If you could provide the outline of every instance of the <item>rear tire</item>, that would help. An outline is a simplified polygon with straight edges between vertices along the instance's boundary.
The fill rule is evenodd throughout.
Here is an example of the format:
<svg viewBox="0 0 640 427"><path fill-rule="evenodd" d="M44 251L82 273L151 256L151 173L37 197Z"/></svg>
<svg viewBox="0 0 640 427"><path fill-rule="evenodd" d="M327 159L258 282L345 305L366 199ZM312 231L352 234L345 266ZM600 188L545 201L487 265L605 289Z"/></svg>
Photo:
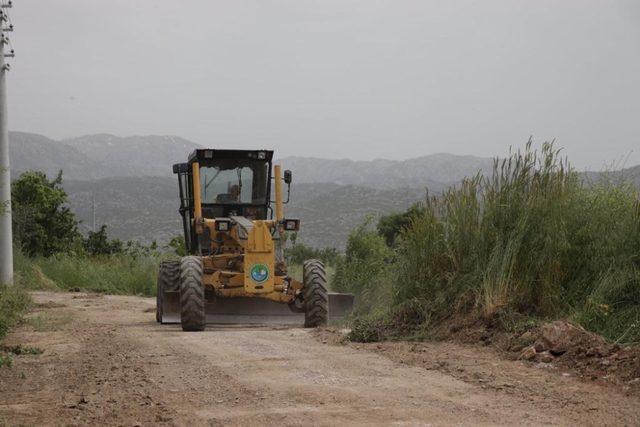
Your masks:
<svg viewBox="0 0 640 427"><path fill-rule="evenodd" d="M157 282L156 311L156 320L158 323L162 323L163 308L164 292L174 290L179 287L180 273L180 261L165 261L160 264L158 273Z"/></svg>
<svg viewBox="0 0 640 427"><path fill-rule="evenodd" d="M205 305L205 293L203 283L203 265L200 257L192 256L183 257L180 264L180 293L181 315L181 324L183 331L204 331L206 322Z"/></svg>
<svg viewBox="0 0 640 427"><path fill-rule="evenodd" d="M305 322L304 326L309 328L311 327L326 326L328 319L328 297L325 268L321 261L313 259L305 262L303 268L303 294L305 309Z"/></svg>

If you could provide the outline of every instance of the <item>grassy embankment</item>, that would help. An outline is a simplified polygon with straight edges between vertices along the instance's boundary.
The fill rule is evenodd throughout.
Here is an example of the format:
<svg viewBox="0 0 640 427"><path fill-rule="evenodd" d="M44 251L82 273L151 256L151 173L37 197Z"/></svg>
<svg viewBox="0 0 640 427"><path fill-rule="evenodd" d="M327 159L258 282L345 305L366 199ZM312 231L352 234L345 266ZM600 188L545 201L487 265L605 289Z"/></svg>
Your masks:
<svg viewBox="0 0 640 427"><path fill-rule="evenodd" d="M15 260L16 276L29 289L77 290L113 294L128 294L146 296L155 296L157 268L161 258L160 254L142 254L135 256L126 253L96 256L76 256L68 254L60 254L47 257L40 257L30 258L18 253Z"/></svg>
<svg viewBox="0 0 640 427"><path fill-rule="evenodd" d="M16 251L14 260L15 274L15 285L12 287L0 286L0 341L4 337L9 329L19 323L31 304L31 300L27 291L32 290L78 290L114 294L129 294L147 296L155 295L157 267L160 261L161 255L152 253L137 255L121 254L98 256L77 256L66 254L30 258Z"/></svg>
<svg viewBox="0 0 640 427"><path fill-rule="evenodd" d="M640 211L637 187L619 180L606 179L586 184L550 144L537 153L530 148L495 163L492 174L467 179L441 196L429 198L403 231L394 247L388 247L381 236L366 226L354 230L350 236L345 257L340 260L333 283L333 289L356 292L360 302L352 334L354 340L370 341L400 337L425 337L452 321L479 322L513 332L545 319L568 318L615 342L640 342Z"/></svg>

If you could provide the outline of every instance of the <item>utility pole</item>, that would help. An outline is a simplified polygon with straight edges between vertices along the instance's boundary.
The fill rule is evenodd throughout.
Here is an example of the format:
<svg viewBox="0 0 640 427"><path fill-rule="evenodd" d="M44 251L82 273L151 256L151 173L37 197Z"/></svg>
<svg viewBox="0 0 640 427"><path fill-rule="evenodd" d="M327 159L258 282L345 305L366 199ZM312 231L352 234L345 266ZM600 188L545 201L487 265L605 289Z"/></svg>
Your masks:
<svg viewBox="0 0 640 427"><path fill-rule="evenodd" d="M92 230L95 234L96 228L96 215L95 196L95 190L93 190L92 193Z"/></svg>
<svg viewBox="0 0 640 427"><path fill-rule="evenodd" d="M5 58L14 56L13 48L6 52L5 45L11 45L6 33L14 30L6 10L12 7L11 1L0 3L0 284L13 285L13 256L11 202L11 188L8 131L7 118L6 91L6 76L10 66L5 62Z"/></svg>

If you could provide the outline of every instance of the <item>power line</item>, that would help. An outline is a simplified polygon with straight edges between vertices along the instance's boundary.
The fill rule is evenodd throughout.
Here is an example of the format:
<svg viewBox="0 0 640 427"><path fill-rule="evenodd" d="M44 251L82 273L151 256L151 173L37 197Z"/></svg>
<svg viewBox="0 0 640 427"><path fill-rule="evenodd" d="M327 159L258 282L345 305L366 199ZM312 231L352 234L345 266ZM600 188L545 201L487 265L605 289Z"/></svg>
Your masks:
<svg viewBox="0 0 640 427"><path fill-rule="evenodd" d="M11 185L7 115L6 94L6 77L11 65L5 62L5 58L12 58L16 56L7 33L13 32L14 28L7 10L12 7L12 2L2 0L0 4L0 284L13 285L13 256L12 233L11 198ZM10 47L7 53L5 46Z"/></svg>

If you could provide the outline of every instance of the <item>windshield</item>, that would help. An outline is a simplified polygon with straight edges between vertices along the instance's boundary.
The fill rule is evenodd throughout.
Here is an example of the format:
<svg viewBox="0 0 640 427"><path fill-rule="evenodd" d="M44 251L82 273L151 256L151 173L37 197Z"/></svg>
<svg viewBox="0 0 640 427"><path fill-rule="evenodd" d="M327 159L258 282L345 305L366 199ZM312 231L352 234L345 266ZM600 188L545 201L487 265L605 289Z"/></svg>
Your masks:
<svg viewBox="0 0 640 427"><path fill-rule="evenodd" d="M220 162L216 165L200 166L200 179L202 203L217 204L262 204L266 203L268 163L264 162L253 162L249 164L239 165L235 162Z"/></svg>

